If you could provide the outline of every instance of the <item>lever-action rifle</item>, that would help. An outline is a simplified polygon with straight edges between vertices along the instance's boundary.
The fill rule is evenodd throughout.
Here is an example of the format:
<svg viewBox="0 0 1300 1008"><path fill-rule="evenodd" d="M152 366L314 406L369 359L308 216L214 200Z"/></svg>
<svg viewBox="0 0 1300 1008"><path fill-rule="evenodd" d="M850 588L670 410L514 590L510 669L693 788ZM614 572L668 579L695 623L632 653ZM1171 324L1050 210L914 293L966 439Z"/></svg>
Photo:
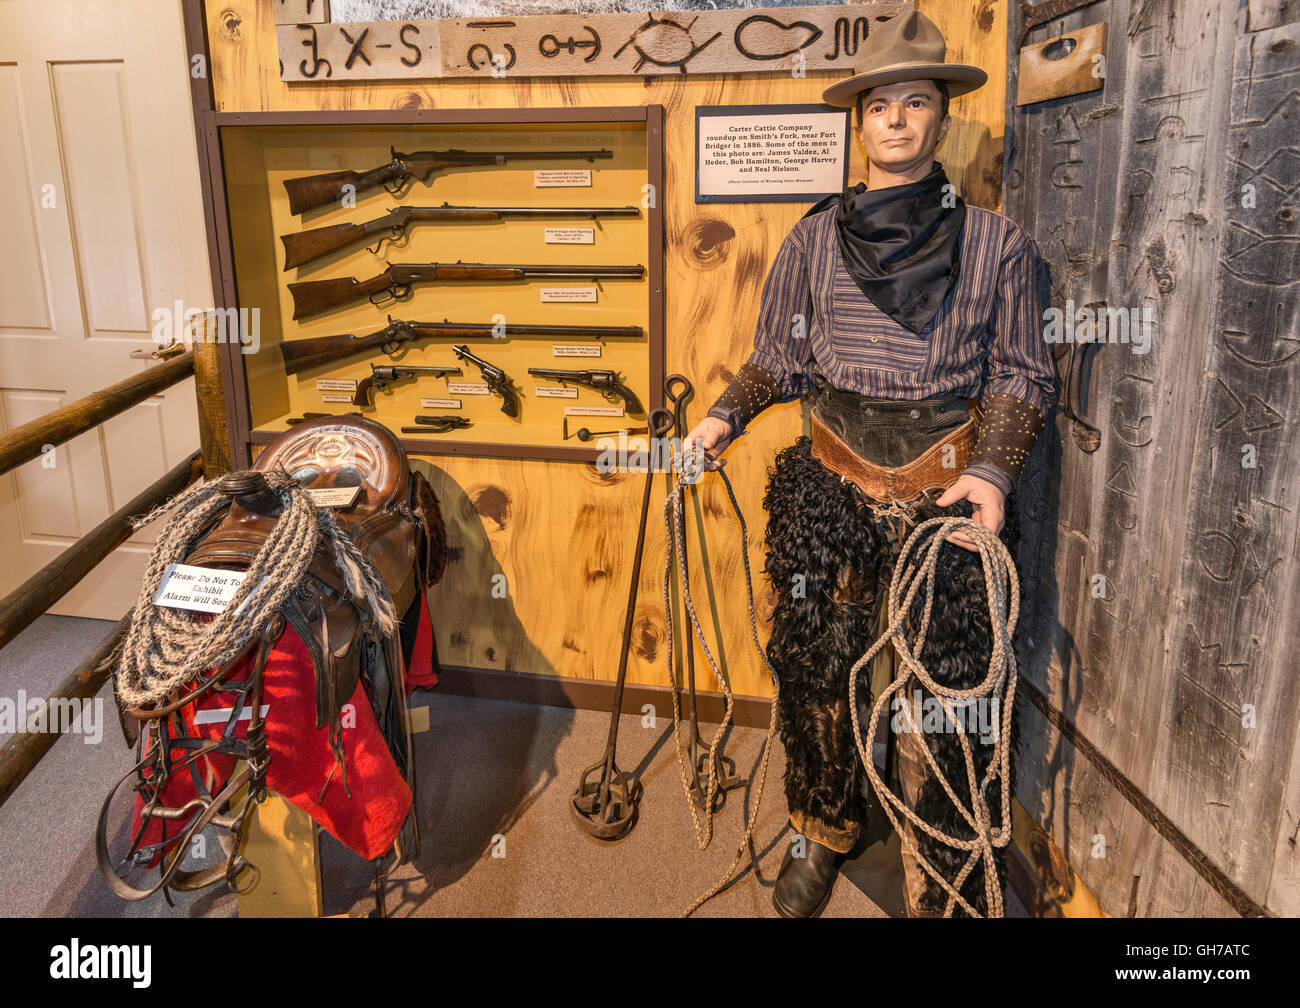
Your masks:
<svg viewBox="0 0 1300 1008"><path fill-rule="evenodd" d="M371 365L372 375L359 381L352 401L354 405L367 406L372 405L371 388L382 391L396 381L409 379L422 375L432 375L438 377L463 374L462 368L455 367L411 366L391 365Z"/></svg>
<svg viewBox="0 0 1300 1008"><path fill-rule="evenodd" d="M600 392L607 400L613 401L616 396L623 398L626 411L637 414L645 413L642 405L637 397L622 381L622 377L618 372L610 370L574 370L531 368L527 372L533 376L547 379L565 384L571 383L581 385Z"/></svg>
<svg viewBox="0 0 1300 1008"><path fill-rule="evenodd" d="M638 326L552 325L528 324L480 324L441 322L409 322L388 317L387 327L365 336L346 334L284 341L278 344L283 355L287 374L292 375L311 367L327 364L368 350L379 349L391 355L408 343L423 339L526 335L559 338L603 339L613 337L641 338L645 331Z"/></svg>
<svg viewBox="0 0 1300 1008"><path fill-rule="evenodd" d="M503 370L471 353L466 345L457 345L452 349L456 356L477 366L484 381L492 392L502 396L503 402L501 409L503 413L513 418L517 417L519 412L519 397L515 391L513 382Z"/></svg>
<svg viewBox="0 0 1300 1008"><path fill-rule="evenodd" d="M365 281L351 277L293 283L288 285L294 304L293 320L320 313L366 297L377 306L409 297L413 284L438 281L500 281L542 279L641 279L645 273L643 265L620 266L493 265L458 262L454 264L394 264L378 275Z"/></svg>
<svg viewBox="0 0 1300 1008"><path fill-rule="evenodd" d="M437 151L431 150L401 153L390 147L392 161L363 173L347 170L287 179L284 183L291 213L300 214L309 209L324 206L342 198L345 186L352 186L353 195L380 185L397 196L413 177L427 183L433 174L454 167L502 164L511 159L547 161L584 159L590 161L613 158L613 152L607 149L571 151L547 150L473 152L456 149Z"/></svg>
<svg viewBox="0 0 1300 1008"><path fill-rule="evenodd" d="M387 214L362 224L344 223L280 236L285 250L285 271L362 241L379 240L371 252L377 253L384 240L395 241L405 235L409 226L422 223L462 223L499 221L507 217L567 218L636 217L641 213L635 206L593 208L571 207L510 208L502 207L464 207L445 204L435 207L397 206Z"/></svg>

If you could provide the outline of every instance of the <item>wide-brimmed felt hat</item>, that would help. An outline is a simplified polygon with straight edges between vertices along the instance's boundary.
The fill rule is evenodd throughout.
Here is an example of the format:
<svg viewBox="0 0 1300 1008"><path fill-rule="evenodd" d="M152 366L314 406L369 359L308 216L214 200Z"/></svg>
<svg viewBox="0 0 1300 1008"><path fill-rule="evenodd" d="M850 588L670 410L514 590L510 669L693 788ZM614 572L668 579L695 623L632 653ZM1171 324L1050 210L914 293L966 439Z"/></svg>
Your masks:
<svg viewBox="0 0 1300 1008"><path fill-rule="evenodd" d="M854 63L854 75L827 88L823 94L823 102L838 107L854 107L859 93L879 86L911 80L940 80L947 83L950 97L955 97L975 90L985 84L989 76L983 70L973 66L945 63L946 43L938 27L925 15L914 10L890 19L871 31L858 50Z"/></svg>

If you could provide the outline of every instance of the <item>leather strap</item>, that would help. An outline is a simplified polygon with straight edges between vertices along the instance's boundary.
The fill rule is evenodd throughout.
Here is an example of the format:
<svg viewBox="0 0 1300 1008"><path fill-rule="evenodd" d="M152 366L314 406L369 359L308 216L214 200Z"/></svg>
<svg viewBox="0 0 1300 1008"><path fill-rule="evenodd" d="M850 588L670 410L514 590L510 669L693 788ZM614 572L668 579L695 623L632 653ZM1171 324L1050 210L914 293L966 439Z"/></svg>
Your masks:
<svg viewBox="0 0 1300 1008"><path fill-rule="evenodd" d="M818 419L815 412L812 416L812 455L829 469L854 484L871 499L904 503L919 499L931 490L944 490L956 481L965 468L976 441L978 428L974 419L969 420L904 466L892 468L877 465L863 458Z"/></svg>
<svg viewBox="0 0 1300 1008"><path fill-rule="evenodd" d="M266 757L261 712L263 674L274 643L284 631L284 620L274 620L260 640L247 683L251 690L250 724L245 739L236 739L230 734L245 705L246 691L239 691L225 732L220 739L204 744L188 737L169 738L162 727L175 710L170 704L165 714L158 710L147 716L156 726L156 735L147 731L141 741L143 755L140 761L119 780L101 804L95 836L96 856L101 875L113 893L126 901L144 900L165 887L191 892L225 879L233 892L242 893L257 881L257 869L241 857L244 821L252 806L265 800ZM113 797L128 779L142 780L145 768L155 772L148 780L159 798L171 774L195 767L203 758L216 754L233 755L244 761L216 796L199 796L172 814L178 819L193 806L203 808L178 837L163 843L173 848L163 854L159 880L147 890L132 886L118 872L108 851L107 822ZM234 837L226 860L210 868L183 872L179 867L189 848L191 840L210 825L244 785L249 786L238 813L228 827ZM178 766L170 763L173 748L193 749ZM151 801L142 812L141 834L156 811ZM216 676L191 695L191 701L217 684ZM245 868L253 873L242 887L234 884ZM138 853L139 833L132 842L131 855ZM220 674L227 675L238 662L234 662Z"/></svg>
<svg viewBox="0 0 1300 1008"><path fill-rule="evenodd" d="M114 894L127 901L137 901L147 898L172 882L194 836L203 831L220 810L253 777L253 770L247 763L232 776L220 793L204 804L202 813L193 819L182 835L176 838L171 855L165 855L158 882L148 889L139 889L126 882L110 859L107 844L107 819L112 798L126 781L134 778L153 760L150 754L124 775L109 793L101 807L96 830L96 856L101 875ZM229 862L224 862L194 874L186 873L186 888L201 888L215 883L229 875ZM186 761L186 765L213 753L225 751L219 741L197 751Z"/></svg>

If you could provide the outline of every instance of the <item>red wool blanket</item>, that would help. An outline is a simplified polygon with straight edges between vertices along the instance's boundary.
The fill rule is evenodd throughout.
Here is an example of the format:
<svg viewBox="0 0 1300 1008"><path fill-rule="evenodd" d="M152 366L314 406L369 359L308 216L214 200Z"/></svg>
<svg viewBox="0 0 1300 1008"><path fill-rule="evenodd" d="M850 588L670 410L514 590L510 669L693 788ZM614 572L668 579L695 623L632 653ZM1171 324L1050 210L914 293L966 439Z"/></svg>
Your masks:
<svg viewBox="0 0 1300 1008"><path fill-rule="evenodd" d="M360 683L343 711L342 746L345 755L347 788L328 741L328 727L316 728L315 678L309 653L298 634L287 625L270 653L263 675L263 701L270 761L267 773L267 786L301 809L363 859L377 858L393 845L411 807L412 794L394 762ZM419 626L406 677L407 690L437 685L433 664L433 630L423 595L419 607ZM227 719L195 725L196 711L223 710L228 714L236 702L234 693L212 690L180 711L190 737L212 741L220 738ZM197 761L196 768L212 794L220 790L234 769L234 757L212 754ZM176 809L198 796L191 773L187 769L174 773L163 792L163 806ZM139 845L176 842L185 825L152 818ZM250 674L253 656L251 652L229 678L241 682ZM132 837L139 831L144 798L138 798L132 824ZM239 721L234 736L244 739L250 721ZM183 760L186 752L176 749L173 758Z"/></svg>

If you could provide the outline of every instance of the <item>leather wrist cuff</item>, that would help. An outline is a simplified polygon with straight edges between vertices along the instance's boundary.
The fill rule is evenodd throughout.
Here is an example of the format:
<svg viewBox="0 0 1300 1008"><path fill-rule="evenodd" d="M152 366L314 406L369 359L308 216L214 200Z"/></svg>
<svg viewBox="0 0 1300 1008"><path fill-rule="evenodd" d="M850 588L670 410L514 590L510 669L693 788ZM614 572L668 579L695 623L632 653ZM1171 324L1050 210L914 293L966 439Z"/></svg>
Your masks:
<svg viewBox="0 0 1300 1008"><path fill-rule="evenodd" d="M779 383L772 374L760 366L747 362L742 364L736 376L707 414L728 421L732 426L732 438L738 437L751 420L769 406L780 400L781 391Z"/></svg>
<svg viewBox="0 0 1300 1008"><path fill-rule="evenodd" d="M983 401L984 419L977 442L968 463L971 467L980 464L991 465L1008 476L1014 487L1027 461L1032 447L1044 425L1043 416L1037 408L1024 401L1005 393L993 393Z"/></svg>

